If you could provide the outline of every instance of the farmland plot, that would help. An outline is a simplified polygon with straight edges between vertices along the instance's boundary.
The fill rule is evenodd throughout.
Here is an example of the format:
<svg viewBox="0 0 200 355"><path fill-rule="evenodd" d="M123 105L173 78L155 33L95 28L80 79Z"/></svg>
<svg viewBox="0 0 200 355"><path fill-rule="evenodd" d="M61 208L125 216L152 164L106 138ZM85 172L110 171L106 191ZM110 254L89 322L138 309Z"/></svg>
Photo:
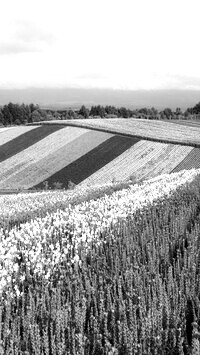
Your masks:
<svg viewBox="0 0 200 355"><path fill-rule="evenodd" d="M173 171L174 167L176 167L188 154L193 149L192 147L169 144L169 145L163 144L165 145L164 149L159 156L155 157L152 158L154 159L149 159L144 167L139 168L138 170L134 172L133 176L140 180L141 179L148 179L159 175L165 173L169 173ZM193 168L195 168L194 165Z"/></svg>
<svg viewBox="0 0 200 355"><path fill-rule="evenodd" d="M114 180L121 181L129 179L132 175L138 181L145 178L145 179L153 177L158 175L162 173L168 173L193 149L192 147L173 145L169 145L162 143L153 142L141 140L118 157L111 162L106 165L101 169L82 182L83 185L101 183Z"/></svg>
<svg viewBox="0 0 200 355"><path fill-rule="evenodd" d="M117 118L119 119L92 119L65 121L64 119L62 122L56 121L46 122L42 122L39 124L63 124L91 129L101 130L109 132L115 134L119 134L131 136L135 136L142 139L146 139L161 142L181 144L185 145L198 146L200 147L200 127L186 127L183 125L173 124L156 120L134 119L133 118L127 119Z"/></svg>
<svg viewBox="0 0 200 355"><path fill-rule="evenodd" d="M174 123L180 125L192 127L200 127L200 122L197 120L198 121L194 120L171 120L167 121L170 123Z"/></svg>
<svg viewBox="0 0 200 355"><path fill-rule="evenodd" d="M200 166L200 149L198 148L193 148L185 158L173 169L173 172L177 172L186 169L190 169L194 168L198 169Z"/></svg>
<svg viewBox="0 0 200 355"><path fill-rule="evenodd" d="M83 154L77 159L70 163L72 164L67 165L62 169L58 171L47 179L51 187L54 182L58 181L62 183L63 187L67 187L69 180L76 184L78 184L83 180L94 172L99 170L102 166L114 159L136 143L137 145L138 139L133 137L132 138L117 136L117 135L108 139L104 142L96 146L85 154ZM94 135L95 141L97 144L97 138L99 134L106 134L92 131ZM83 142L81 142L80 151L83 153L84 149L84 145L82 146ZM74 149L70 156L74 156ZM40 185L35 187L41 187L41 183Z"/></svg>
<svg viewBox="0 0 200 355"><path fill-rule="evenodd" d="M60 126L40 126L40 127L20 135L8 142L4 144L0 145L0 162L1 162L23 151L32 146L41 140L47 137L53 133L62 129L64 127Z"/></svg>
<svg viewBox="0 0 200 355"><path fill-rule="evenodd" d="M34 130L40 127L39 125L35 125L33 126L23 126L11 127L9 130L5 129L5 131L2 131L2 133L0 133L0 146L7 143L8 142L16 138L21 135L25 134L30 131ZM1 130L0 131L1 132Z"/></svg>
<svg viewBox="0 0 200 355"><path fill-rule="evenodd" d="M139 136L142 131L149 136L158 138L160 134L168 136L183 133L181 126L170 123L144 120L120 119L100 120L69 121L64 125L65 121L54 124L48 122L43 125L35 125L24 127L15 127L5 131L0 134L0 167L0 190L17 189L44 188L44 183L48 180L48 186L54 188L58 182L62 187L67 188L70 180L76 184L90 185L96 183L106 183L114 180L125 181L131 177L137 181L156 176L163 173L168 173L174 170L179 164L179 169L199 167L197 153L191 155L190 166L186 156L194 149L199 149L191 146L166 143L150 140L140 140ZM116 128L121 134L115 135L109 132L111 126ZM6 140L10 133L11 139L14 131L16 135L13 139ZM123 130L130 133L123 136ZM93 129L82 128L90 125ZM190 133L190 129L183 127Z"/></svg>
<svg viewBox="0 0 200 355"><path fill-rule="evenodd" d="M110 138L112 135L105 133L89 131L81 128L66 127L61 130L40 141L36 144L25 150L14 157L6 160L6 161L0 164L1 173L0 174L0 188L11 188L15 189L23 187L24 188L29 188L49 178L50 176L74 161L98 145Z"/></svg>
<svg viewBox="0 0 200 355"><path fill-rule="evenodd" d="M0 133L2 133L13 128L14 127L0 127Z"/></svg>

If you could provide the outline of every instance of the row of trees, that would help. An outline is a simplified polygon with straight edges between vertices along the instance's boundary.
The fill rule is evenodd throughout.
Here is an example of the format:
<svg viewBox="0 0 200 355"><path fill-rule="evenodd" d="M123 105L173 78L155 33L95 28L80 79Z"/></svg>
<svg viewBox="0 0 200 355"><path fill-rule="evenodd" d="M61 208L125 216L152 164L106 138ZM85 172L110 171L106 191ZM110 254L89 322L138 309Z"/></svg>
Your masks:
<svg viewBox="0 0 200 355"><path fill-rule="evenodd" d="M70 119L97 118L119 118L117 117L129 118L133 117L137 118L156 119L160 120L183 119L200 119L200 102L192 108L189 108L183 111L179 107L174 110L170 108L166 108L160 111L154 107L150 108L146 108L146 107L138 109L132 109L124 107L117 107L109 105L105 106L99 105L93 106L89 109L83 104L80 109L76 110L69 109L67 110L57 110L59 111L49 110L47 111L48 115L48 120L50 116L53 119Z"/></svg>
<svg viewBox="0 0 200 355"><path fill-rule="evenodd" d="M99 116L102 118L122 117L126 118L133 117L141 118L156 119L171 119L196 118L196 116L200 115L200 102L192 108L189 108L183 111L179 107L174 110L170 108L166 108L160 111L153 107L151 108L147 108L135 109L133 110L123 107L118 108L114 106L106 106L104 107L99 105L97 106L92 106L90 110L83 105L79 111L79 115L81 115L85 118L92 116L94 117Z"/></svg>
<svg viewBox="0 0 200 355"><path fill-rule="evenodd" d="M74 110L70 109L60 110L55 110L41 109L39 106L32 103L28 105L22 104L16 104L10 103L0 108L0 125L18 125L23 124L29 122L29 123L33 122L46 121L58 119L80 119L92 117L93 118L101 117L102 118L119 118L117 117L129 118L131 117L142 118L163 120L180 119L200 119L200 102L194 106L183 111L179 107L174 110L167 108L160 111L153 107L151 108L130 109L125 107L106 106L96 105L98 106L93 106L89 109L82 105L80 109Z"/></svg>
<svg viewBox="0 0 200 355"><path fill-rule="evenodd" d="M23 104L19 105L20 104L14 104L10 102L8 105L4 105L4 106L0 108L0 124L3 125L14 125L12 124L19 125L27 122L31 122L34 115L34 112L38 110L39 106L32 103L28 105Z"/></svg>

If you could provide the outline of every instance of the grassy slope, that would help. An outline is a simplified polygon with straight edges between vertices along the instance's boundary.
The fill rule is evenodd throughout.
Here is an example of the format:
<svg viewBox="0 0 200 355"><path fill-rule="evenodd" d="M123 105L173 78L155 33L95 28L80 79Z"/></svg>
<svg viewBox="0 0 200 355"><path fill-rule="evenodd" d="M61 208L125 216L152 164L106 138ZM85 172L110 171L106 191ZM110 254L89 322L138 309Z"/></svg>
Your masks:
<svg viewBox="0 0 200 355"><path fill-rule="evenodd" d="M171 143L183 145L188 145L196 147L200 147L200 127L186 127L183 125L173 124L166 122L156 120L134 119L127 119L120 118L116 119L96 119L74 120L53 121L47 122L42 122L39 124L45 124L49 125L58 124L64 124L70 126L77 126L92 129L98 130L105 131L115 134L119 134L127 136L135 136L142 139L153 140L153 141Z"/></svg>
<svg viewBox="0 0 200 355"><path fill-rule="evenodd" d="M45 145L43 142L45 140L39 142L32 152L33 156L31 161L27 161L27 165L25 165L21 168L17 166L11 176L9 170L7 176L0 182L0 188L29 188L47 179L52 175L66 166L72 163L83 155L87 153L98 145L113 136L104 132L99 132L89 131L77 128L65 127L65 129L60 131L60 139L54 135L51 134L52 142ZM26 154L16 155L15 160L18 156L18 162L23 164ZM41 154L41 147L43 144L45 156ZM11 166L11 162L8 162L7 169ZM26 160L31 155L29 150ZM54 145L53 149L49 150L52 145ZM59 145L59 141L63 145ZM6 165L7 161L3 164ZM66 132L70 129L70 132Z"/></svg>

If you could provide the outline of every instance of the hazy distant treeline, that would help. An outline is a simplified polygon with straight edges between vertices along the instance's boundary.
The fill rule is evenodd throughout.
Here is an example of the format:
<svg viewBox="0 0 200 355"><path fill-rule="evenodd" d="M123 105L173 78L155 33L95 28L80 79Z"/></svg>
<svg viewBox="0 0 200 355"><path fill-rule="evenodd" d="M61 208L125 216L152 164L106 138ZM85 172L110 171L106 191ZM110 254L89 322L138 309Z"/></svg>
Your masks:
<svg viewBox="0 0 200 355"><path fill-rule="evenodd" d="M62 120L71 119L76 119L95 118L99 117L104 118L116 118L120 117L127 118L133 117L140 118L164 120L179 119L200 119L200 102L192 108L189 108L183 111L179 108L174 109L166 108L160 111L153 107L151 108L142 108L133 110L125 107L106 106L96 105L98 106L93 106L89 109L83 105L80 109L72 110L74 109L57 110L47 109L43 109L36 105L32 103L28 105L22 104L16 104L10 103L1 107L0 108L0 125L6 126L7 125L17 125L34 122L55 120L56 119Z"/></svg>

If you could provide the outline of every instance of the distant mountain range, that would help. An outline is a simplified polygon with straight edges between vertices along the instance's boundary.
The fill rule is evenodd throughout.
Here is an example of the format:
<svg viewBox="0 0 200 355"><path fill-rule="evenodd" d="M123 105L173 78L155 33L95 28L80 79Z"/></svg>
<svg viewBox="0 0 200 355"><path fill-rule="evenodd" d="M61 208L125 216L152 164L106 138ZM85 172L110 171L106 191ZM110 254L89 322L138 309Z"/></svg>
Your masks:
<svg viewBox="0 0 200 355"><path fill-rule="evenodd" d="M185 109L193 106L200 101L200 91L196 90L142 90L138 91L124 90L100 89L61 88L30 88L26 89L0 89L0 106L10 102L17 103L36 103L45 108L63 109L66 108L78 108L83 104L88 107L95 105L108 105L123 106L133 108L150 107L154 106L156 108L161 109L168 107L174 109L178 107Z"/></svg>

